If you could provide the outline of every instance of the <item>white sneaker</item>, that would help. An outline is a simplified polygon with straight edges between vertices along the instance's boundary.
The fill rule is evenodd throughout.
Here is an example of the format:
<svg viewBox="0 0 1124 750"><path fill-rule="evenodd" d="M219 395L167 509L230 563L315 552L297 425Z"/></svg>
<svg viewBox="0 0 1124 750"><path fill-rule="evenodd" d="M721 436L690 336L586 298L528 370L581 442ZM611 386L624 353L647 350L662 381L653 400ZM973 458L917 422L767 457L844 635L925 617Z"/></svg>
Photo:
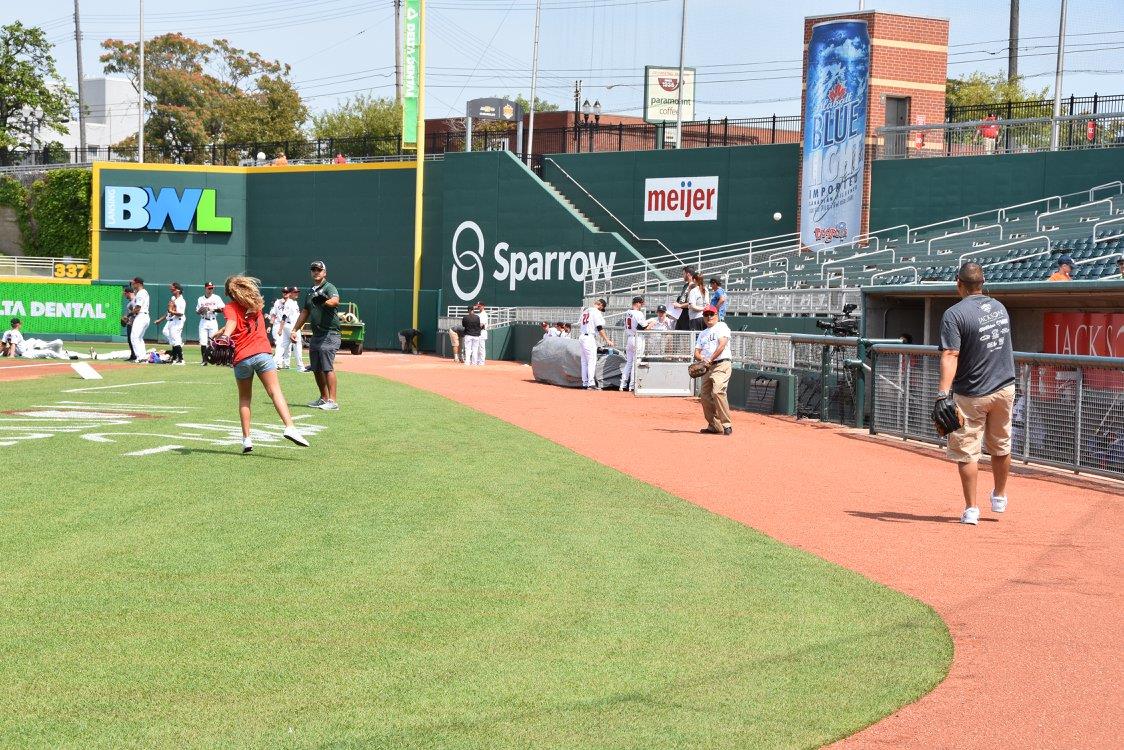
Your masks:
<svg viewBox="0 0 1124 750"><path fill-rule="evenodd" d="M318 409L322 407L326 400L319 398L317 400L308 403L307 406L311 408L316 408Z"/></svg>
<svg viewBox="0 0 1124 750"><path fill-rule="evenodd" d="M242 453L245 454L251 453L253 449L252 443L250 438L243 438L242 443Z"/></svg>
<svg viewBox="0 0 1124 750"><path fill-rule="evenodd" d="M991 509L993 513L1001 513L1005 512L1008 500L1006 496L996 496L993 490L990 496Z"/></svg>
<svg viewBox="0 0 1124 750"><path fill-rule="evenodd" d="M978 525L980 511L978 507L971 507L965 509L961 515L960 522L964 524Z"/></svg>
<svg viewBox="0 0 1124 750"><path fill-rule="evenodd" d="M283 433L284 437L297 445L303 447L308 447L310 446L309 442L305 439L295 427L286 427Z"/></svg>
<svg viewBox="0 0 1124 750"><path fill-rule="evenodd" d="M340 409L339 405L335 402L330 400L326 400L319 408L322 410L329 411L337 411Z"/></svg>

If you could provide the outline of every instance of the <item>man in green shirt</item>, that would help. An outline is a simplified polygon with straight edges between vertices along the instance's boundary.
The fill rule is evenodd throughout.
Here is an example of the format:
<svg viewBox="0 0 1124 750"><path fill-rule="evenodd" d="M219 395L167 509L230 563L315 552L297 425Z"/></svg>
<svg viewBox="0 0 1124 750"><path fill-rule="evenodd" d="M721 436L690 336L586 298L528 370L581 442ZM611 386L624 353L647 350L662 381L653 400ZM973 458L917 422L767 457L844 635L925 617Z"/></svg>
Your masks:
<svg viewBox="0 0 1124 750"><path fill-rule="evenodd" d="M309 267L313 284L291 335L291 340L295 341L306 320L312 328L312 334L309 344L310 365L320 392L320 398L307 406L324 410L338 410L337 395L337 379L334 370L334 358L341 344L340 329L337 310L340 300L337 288L327 281L326 265L321 261L313 261Z"/></svg>

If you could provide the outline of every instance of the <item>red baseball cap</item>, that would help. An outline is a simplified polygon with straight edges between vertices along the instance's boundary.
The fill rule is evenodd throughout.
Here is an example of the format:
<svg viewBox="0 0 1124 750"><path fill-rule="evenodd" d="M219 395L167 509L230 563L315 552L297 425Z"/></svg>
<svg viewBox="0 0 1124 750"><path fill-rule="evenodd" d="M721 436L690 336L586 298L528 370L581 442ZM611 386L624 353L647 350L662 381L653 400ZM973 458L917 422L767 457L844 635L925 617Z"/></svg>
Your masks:
<svg viewBox="0 0 1124 750"><path fill-rule="evenodd" d="M707 305L703 311L703 315L711 315L711 314L715 315L719 312L716 307L712 305Z"/></svg>

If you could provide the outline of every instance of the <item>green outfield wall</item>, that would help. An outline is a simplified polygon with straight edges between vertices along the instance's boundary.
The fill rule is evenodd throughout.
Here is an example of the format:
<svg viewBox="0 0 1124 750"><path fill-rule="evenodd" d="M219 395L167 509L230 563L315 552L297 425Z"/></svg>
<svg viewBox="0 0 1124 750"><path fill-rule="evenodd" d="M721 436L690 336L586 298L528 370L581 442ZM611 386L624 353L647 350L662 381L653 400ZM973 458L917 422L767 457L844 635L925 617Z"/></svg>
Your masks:
<svg viewBox="0 0 1124 750"><path fill-rule="evenodd" d="M628 226L639 238L656 238L675 251L708 247L796 231L796 211L799 147L795 143L782 145L551 155L544 160L543 176L601 228L625 233L613 216ZM712 178L717 178L715 218L672 217L669 210L660 221L646 220L648 180L664 181L679 178ZM642 251L653 255L653 247L644 243ZM778 212L783 216L779 222L772 217Z"/></svg>
<svg viewBox="0 0 1124 750"><path fill-rule="evenodd" d="M513 155L505 151L447 155L443 163L442 229L440 234L441 284L447 305L458 305L481 299L494 306L569 306L581 302L583 273L591 266L610 273L615 264L636 259L635 250L616 233L594 230L553 194L543 188L536 176ZM431 246L426 254L435 254Z"/></svg>
<svg viewBox="0 0 1124 750"><path fill-rule="evenodd" d="M1027 202L1046 197L1086 190L1095 185L1124 179L1124 148L1112 148L1009 155L885 160L873 162L870 226L875 229L901 225L920 226L981 211Z"/></svg>
<svg viewBox="0 0 1124 750"><path fill-rule="evenodd" d="M59 335L86 336L94 338L112 336L119 332L123 296L120 288L82 284L0 282L0 324L7 330L11 318L20 318L25 337L53 338Z"/></svg>

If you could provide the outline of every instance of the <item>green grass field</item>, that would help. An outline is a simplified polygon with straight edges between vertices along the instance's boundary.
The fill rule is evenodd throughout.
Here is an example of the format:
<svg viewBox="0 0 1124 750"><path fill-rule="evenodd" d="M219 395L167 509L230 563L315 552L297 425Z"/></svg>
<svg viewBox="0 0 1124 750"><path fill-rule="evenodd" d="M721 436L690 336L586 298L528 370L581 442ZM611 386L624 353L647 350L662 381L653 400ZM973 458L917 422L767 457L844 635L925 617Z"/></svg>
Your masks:
<svg viewBox="0 0 1124 750"><path fill-rule="evenodd" d="M88 383L69 377L0 384L0 675L0 745L25 747L612 748L738 748L813 747L849 734L928 692L945 675L953 650L945 626L928 607L503 423L435 396L372 378L341 375L341 413L295 408L304 423L322 426L310 451L288 446L265 427L278 421L260 390L255 415L263 427L254 455L238 454L232 373L220 368L134 366ZM311 375L282 373L291 404L314 398Z"/></svg>

